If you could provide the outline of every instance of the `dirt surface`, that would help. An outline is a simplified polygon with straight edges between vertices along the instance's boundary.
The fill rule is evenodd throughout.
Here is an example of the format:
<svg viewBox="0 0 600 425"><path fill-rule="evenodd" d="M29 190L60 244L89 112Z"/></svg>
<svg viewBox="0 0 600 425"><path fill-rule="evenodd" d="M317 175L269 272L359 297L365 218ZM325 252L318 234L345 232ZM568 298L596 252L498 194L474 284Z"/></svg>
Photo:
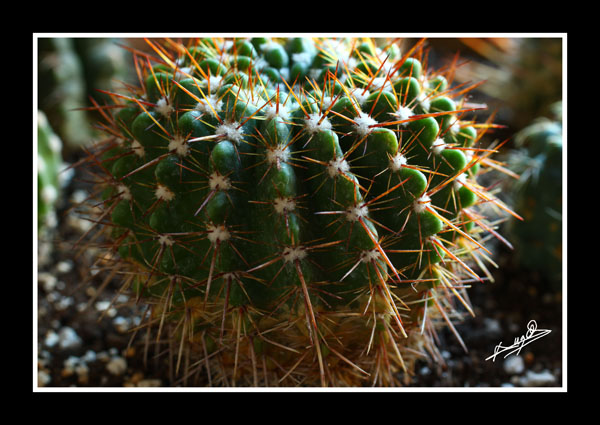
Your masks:
<svg viewBox="0 0 600 425"><path fill-rule="evenodd" d="M181 383L172 379L173 366L154 358L154 352L145 352L142 331L133 337L127 329L141 320L144 305L132 304L124 294L118 294L122 284L119 278L107 279L101 264L95 264L97 251L90 248L81 251L76 244L91 224L75 214L64 214L69 202L85 197L85 185L76 174L65 189L65 200L59 211L57 225L52 233L41 236L39 241L37 303L38 321L37 326L38 388L174 387ZM508 250L499 247L495 258L500 267L494 271L495 282L478 283L470 289L469 296L474 307L475 317L468 316L456 327L468 349L466 354L453 333L446 329L440 333L440 349L446 361L445 365L423 362L418 365L408 387L495 387L499 389L530 387L562 387L562 301L560 293L548 291L548 283L534 273L523 271L516 267ZM495 361L485 359L493 354L496 344L511 345L514 339L526 334L528 322L535 320L539 329L549 329L550 333L524 347L519 354L512 354L505 359L500 354Z"/></svg>

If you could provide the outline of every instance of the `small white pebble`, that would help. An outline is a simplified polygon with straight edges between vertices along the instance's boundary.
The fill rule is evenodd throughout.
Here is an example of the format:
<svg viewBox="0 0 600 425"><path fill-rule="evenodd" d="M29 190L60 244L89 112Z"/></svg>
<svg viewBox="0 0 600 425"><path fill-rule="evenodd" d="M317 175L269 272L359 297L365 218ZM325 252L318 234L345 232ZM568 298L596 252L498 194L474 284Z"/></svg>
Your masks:
<svg viewBox="0 0 600 425"><path fill-rule="evenodd" d="M79 189L75 191L74 191L71 197L71 201L78 204L84 202L87 198L89 195L85 190Z"/></svg>
<svg viewBox="0 0 600 425"><path fill-rule="evenodd" d="M497 320L490 318L484 318L483 321L484 326L487 334L498 334L502 332L502 329L500 324Z"/></svg>
<svg viewBox="0 0 600 425"><path fill-rule="evenodd" d="M56 284L58 280L55 276L49 273L44 272L38 274L38 283L40 283L41 284L43 289L47 292L52 292L55 288Z"/></svg>
<svg viewBox="0 0 600 425"><path fill-rule="evenodd" d="M103 351L96 353L96 359L102 361L108 361L110 358L109 354L104 351Z"/></svg>
<svg viewBox="0 0 600 425"><path fill-rule="evenodd" d="M74 304L74 300L73 297L61 297L55 304L55 309L59 311L63 311L67 309L69 307Z"/></svg>
<svg viewBox="0 0 600 425"><path fill-rule="evenodd" d="M119 316L115 318L114 318L112 322L116 330L120 333L125 333L129 330L130 326L130 321L126 318Z"/></svg>
<svg viewBox="0 0 600 425"><path fill-rule="evenodd" d="M116 302L119 303L125 303L130 300L128 296L124 294L121 294L117 297Z"/></svg>
<svg viewBox="0 0 600 425"><path fill-rule="evenodd" d="M59 344L60 348L65 349L76 347L82 343L81 339L73 329L69 327L63 327L58 331L59 339Z"/></svg>
<svg viewBox="0 0 600 425"><path fill-rule="evenodd" d="M51 292L46 295L46 300L50 303L54 303L60 298L60 294L56 292Z"/></svg>
<svg viewBox="0 0 600 425"><path fill-rule="evenodd" d="M44 340L44 344L48 347L52 347L57 344L60 340L60 338L58 334L52 330L49 330L46 334L46 336Z"/></svg>
<svg viewBox="0 0 600 425"><path fill-rule="evenodd" d="M96 353L92 350L88 350L81 358L81 360L87 363L90 363L96 361L97 357Z"/></svg>
<svg viewBox="0 0 600 425"><path fill-rule="evenodd" d="M80 363L76 365L74 369L76 374L80 377L87 377L88 373L89 373L89 369L86 363Z"/></svg>
<svg viewBox="0 0 600 425"><path fill-rule="evenodd" d="M45 371L42 370L38 371L38 386L41 387L46 386L51 380L51 376Z"/></svg>
<svg viewBox="0 0 600 425"><path fill-rule="evenodd" d="M48 365L49 361L48 359L45 359L38 357L37 361L38 367L46 367Z"/></svg>
<svg viewBox="0 0 600 425"><path fill-rule="evenodd" d="M119 375L123 374L126 370L127 368L127 364L125 359L121 357L112 357L108 363L107 362L106 368L111 374L115 375Z"/></svg>
<svg viewBox="0 0 600 425"><path fill-rule="evenodd" d="M56 271L59 273L67 273L73 269L73 262L69 260L63 260L65 261L60 261L56 266Z"/></svg>
<svg viewBox="0 0 600 425"><path fill-rule="evenodd" d="M99 301L95 303L95 306L96 310L100 311L104 311L108 309L110 305L110 301Z"/></svg>
<svg viewBox="0 0 600 425"><path fill-rule="evenodd" d="M97 311L104 312L110 317L114 317L116 315L117 311L112 307L111 306L111 301L99 301L95 303L95 307Z"/></svg>
<svg viewBox="0 0 600 425"><path fill-rule="evenodd" d="M531 387L536 386L541 386L553 384L556 380L555 376L548 370L541 371L543 372L538 373L531 371L527 371L526 375L520 378L519 382L522 386Z"/></svg>
<svg viewBox="0 0 600 425"><path fill-rule="evenodd" d="M41 189L40 195L42 199L45 203L51 204L55 202L58 197L58 193L57 189L53 186L47 186Z"/></svg>
<svg viewBox="0 0 600 425"><path fill-rule="evenodd" d="M67 218L67 224L74 229L78 231L83 233L87 232L92 228L94 224L91 220L87 220L73 216L74 215L69 215Z"/></svg>
<svg viewBox="0 0 600 425"><path fill-rule="evenodd" d="M69 356L63 363L63 372L69 374L70 374L74 373L76 368L80 365L80 360L78 357L74 356Z"/></svg>
<svg viewBox="0 0 600 425"><path fill-rule="evenodd" d="M521 356L515 355L517 356L510 356L505 359L503 364L503 368L505 372L512 375L516 374L520 374L524 371L525 367L523 359Z"/></svg>

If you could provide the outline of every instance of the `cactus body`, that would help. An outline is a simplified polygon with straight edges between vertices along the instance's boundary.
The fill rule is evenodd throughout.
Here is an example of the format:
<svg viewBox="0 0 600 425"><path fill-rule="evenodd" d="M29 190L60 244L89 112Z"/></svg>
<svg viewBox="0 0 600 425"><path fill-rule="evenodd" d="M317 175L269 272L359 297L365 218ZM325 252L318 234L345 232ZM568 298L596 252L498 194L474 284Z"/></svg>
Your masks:
<svg viewBox="0 0 600 425"><path fill-rule="evenodd" d="M100 90L112 91L116 81L120 80L129 81L128 53L124 49L116 44L117 40L112 39L80 38L38 38L38 106L46 115L54 130L64 143L63 149L67 155L90 143L96 133L89 124L102 116L99 112L93 114L83 109L93 105L87 98L92 97L98 104L103 105L111 98L103 94Z"/></svg>
<svg viewBox="0 0 600 425"><path fill-rule="evenodd" d="M521 176L513 191L515 211L524 217L524 221L512 221L510 226L511 238L515 244L515 254L519 263L528 268L539 272L551 282L553 289L559 289L562 281L562 157L562 119L560 109L561 101L553 105L556 114L551 118L539 118L521 131L515 140L518 149L514 151L508 161Z"/></svg>
<svg viewBox="0 0 600 425"><path fill-rule="evenodd" d="M148 320L164 333L170 323L180 365L183 352L194 357L213 385L398 385L398 372L409 374L420 355L439 356L434 343L435 329L450 320L466 302L465 282L482 280L467 263L485 250L480 241L486 220L476 212L479 201L497 201L475 182L489 152L478 150L486 125L463 119L470 107L462 97L453 95L443 75L429 74L416 57L402 56L397 46L380 40L255 38L233 40L201 39L182 45L150 41L157 54L152 68L139 61L140 89L116 95L110 138L100 144L94 158L105 172L103 214L111 246L127 267L133 290L153 307Z"/></svg>
<svg viewBox="0 0 600 425"><path fill-rule="evenodd" d="M56 221L54 209L61 192L61 182L59 177L59 173L64 165L61 154L62 142L51 127L45 115L42 111L38 111L37 120L37 175L38 193L37 197L38 207L38 230L52 226Z"/></svg>
<svg viewBox="0 0 600 425"><path fill-rule="evenodd" d="M38 97L39 109L43 111L56 132L64 143L65 147L89 144L93 133L87 120L86 112L76 109L87 107L85 81L81 60L74 49L74 40L67 38L39 38L38 43L38 84L39 90Z"/></svg>

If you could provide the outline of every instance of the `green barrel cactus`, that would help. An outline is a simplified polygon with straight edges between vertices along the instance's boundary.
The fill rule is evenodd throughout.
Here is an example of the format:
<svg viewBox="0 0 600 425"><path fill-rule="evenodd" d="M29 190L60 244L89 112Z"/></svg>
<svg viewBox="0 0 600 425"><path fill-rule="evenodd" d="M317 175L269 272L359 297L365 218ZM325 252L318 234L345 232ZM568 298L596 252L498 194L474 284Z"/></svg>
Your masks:
<svg viewBox="0 0 600 425"><path fill-rule="evenodd" d="M97 145L90 161L97 169L103 194L102 227L120 270L126 270L128 288L152 307L146 323L172 342L178 371L188 376L203 368L209 385L324 386L397 385L411 374L416 360L425 357L439 358L435 334L441 326L450 326L461 310L473 313L464 292L471 283L485 280L475 271L490 255L482 242L495 231L478 209L481 202L511 212L477 183L477 175L485 170L495 149L482 147L482 136L493 125L467 117L475 108L463 97L469 87L453 87L446 74L428 71L414 49L403 53L396 43L378 39L276 38L225 39L205 38L178 43L173 40L148 40L152 54L140 54L135 63L141 86L112 96L115 104L105 124L109 137Z"/></svg>
<svg viewBox="0 0 600 425"><path fill-rule="evenodd" d="M562 190L563 186L562 159L563 136L562 131L562 102L552 104L553 116L539 118L519 132L515 138L516 149L511 154L508 161L520 177L511 193L513 197L513 209L523 217L525 221L511 221L509 229L515 248L515 257L521 265L529 269L538 271L546 279L554 289L560 289L562 278Z"/></svg>

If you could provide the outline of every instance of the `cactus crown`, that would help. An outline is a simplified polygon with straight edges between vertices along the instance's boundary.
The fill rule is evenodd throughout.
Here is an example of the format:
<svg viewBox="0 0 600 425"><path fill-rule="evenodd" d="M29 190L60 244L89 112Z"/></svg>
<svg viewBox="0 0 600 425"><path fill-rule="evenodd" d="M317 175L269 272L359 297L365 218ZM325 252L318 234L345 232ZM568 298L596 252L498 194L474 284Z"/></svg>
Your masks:
<svg viewBox="0 0 600 425"><path fill-rule="evenodd" d="M433 340L437 326L451 323L461 304L472 312L464 293L469 281L482 280L469 264L482 264L487 256L483 241L494 228L478 210L480 202L508 209L476 182L494 149L480 147L482 135L493 125L465 118L476 108L464 96L470 87L452 87L447 73L427 71L420 44L403 54L397 44L377 39L204 39L182 42L148 40L152 53L135 52L136 70L142 84L123 93L111 93L115 103L103 126L109 136L91 157L101 173L103 229L120 268L127 267L128 285L153 307L147 321L177 340L179 361L184 350L200 359L192 367L206 369L210 384L289 385L391 385L399 383L397 371L409 372L419 355L439 356Z"/></svg>

